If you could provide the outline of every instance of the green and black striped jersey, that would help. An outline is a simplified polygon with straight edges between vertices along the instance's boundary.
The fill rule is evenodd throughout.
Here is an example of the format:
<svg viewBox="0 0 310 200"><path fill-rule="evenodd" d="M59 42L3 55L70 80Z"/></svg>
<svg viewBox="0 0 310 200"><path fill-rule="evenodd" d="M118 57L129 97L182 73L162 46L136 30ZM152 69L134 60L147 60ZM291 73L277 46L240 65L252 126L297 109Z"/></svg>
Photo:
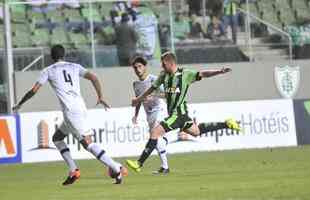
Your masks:
<svg viewBox="0 0 310 200"><path fill-rule="evenodd" d="M170 74L164 71L161 72L159 76L155 82L153 82L152 87L157 89L162 83L164 85L165 95L167 103L167 108L169 115L176 114L186 114L187 112L187 107L186 100L185 100L189 87L193 82L201 80L201 78L198 71L196 70L192 70L188 69L178 68L178 69L174 74Z"/></svg>

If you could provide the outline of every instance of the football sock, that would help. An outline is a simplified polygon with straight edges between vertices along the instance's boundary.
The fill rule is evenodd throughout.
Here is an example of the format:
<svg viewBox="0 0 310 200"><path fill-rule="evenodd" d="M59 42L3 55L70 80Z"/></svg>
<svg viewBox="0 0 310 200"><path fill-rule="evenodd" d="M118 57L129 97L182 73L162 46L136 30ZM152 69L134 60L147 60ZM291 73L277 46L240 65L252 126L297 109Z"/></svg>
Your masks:
<svg viewBox="0 0 310 200"><path fill-rule="evenodd" d="M165 137L160 137L157 142L156 149L158 152L159 156L161 160L161 167L167 169L169 168L168 165L167 153L166 148L168 141Z"/></svg>
<svg viewBox="0 0 310 200"><path fill-rule="evenodd" d="M139 159L138 160L138 161L140 165L140 166L144 166L143 165L145 161L150 155L155 148L157 144L157 139L149 139L144 150L143 151Z"/></svg>
<svg viewBox="0 0 310 200"><path fill-rule="evenodd" d="M204 134L211 131L216 131L216 130L228 128L227 124L224 122L219 122L215 123L200 123L198 126L198 127L200 131L200 135L203 134Z"/></svg>
<svg viewBox="0 0 310 200"><path fill-rule="evenodd" d="M170 131L170 132L164 134L164 137L167 139L168 143L169 144L177 142L179 140L178 133L174 131Z"/></svg>
<svg viewBox="0 0 310 200"><path fill-rule="evenodd" d="M77 169L77 165L76 164L72 158L70 151L70 150L67 146L64 141L55 141L54 143L56 147L59 151L64 160L68 166L70 171L71 172L76 170Z"/></svg>
<svg viewBox="0 0 310 200"><path fill-rule="evenodd" d="M111 168L114 172L119 173L120 171L121 164L120 164L116 162L106 154L106 153L99 145L95 143L91 143L90 145L89 143L87 150L91 153L100 161L107 166Z"/></svg>

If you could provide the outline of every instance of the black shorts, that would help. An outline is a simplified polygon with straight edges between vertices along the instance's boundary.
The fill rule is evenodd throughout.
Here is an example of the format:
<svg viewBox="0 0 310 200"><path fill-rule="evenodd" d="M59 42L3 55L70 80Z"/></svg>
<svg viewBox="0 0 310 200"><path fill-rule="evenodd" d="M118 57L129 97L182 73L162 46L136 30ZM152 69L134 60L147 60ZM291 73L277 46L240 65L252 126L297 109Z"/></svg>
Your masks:
<svg viewBox="0 0 310 200"><path fill-rule="evenodd" d="M166 132L172 131L172 130L180 128L181 131L185 130L189 128L193 125L193 121L187 114L181 115L173 114L166 118L162 121L161 120L160 125L164 128Z"/></svg>

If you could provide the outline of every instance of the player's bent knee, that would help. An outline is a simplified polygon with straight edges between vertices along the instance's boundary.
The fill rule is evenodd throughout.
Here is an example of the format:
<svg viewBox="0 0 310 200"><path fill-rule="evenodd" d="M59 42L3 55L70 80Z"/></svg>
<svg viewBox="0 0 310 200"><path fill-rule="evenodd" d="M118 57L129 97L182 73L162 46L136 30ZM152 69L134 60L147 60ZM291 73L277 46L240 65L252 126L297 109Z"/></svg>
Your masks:
<svg viewBox="0 0 310 200"><path fill-rule="evenodd" d="M165 133L165 132L164 128L160 125L157 126L151 130L151 134L150 138L153 139L157 139Z"/></svg>
<svg viewBox="0 0 310 200"><path fill-rule="evenodd" d="M52 139L53 142L62 141L66 136L61 130L57 130L53 136Z"/></svg>

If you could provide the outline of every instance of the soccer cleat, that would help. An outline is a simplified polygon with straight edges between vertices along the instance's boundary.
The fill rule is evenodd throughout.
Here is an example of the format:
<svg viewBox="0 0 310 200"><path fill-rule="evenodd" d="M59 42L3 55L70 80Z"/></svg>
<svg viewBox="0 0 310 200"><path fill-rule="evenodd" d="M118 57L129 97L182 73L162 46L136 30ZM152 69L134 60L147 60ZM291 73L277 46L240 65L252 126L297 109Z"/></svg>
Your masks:
<svg viewBox="0 0 310 200"><path fill-rule="evenodd" d="M128 171L126 167L122 166L120 168L120 172L116 175L114 184L121 184L124 176L125 178L128 174Z"/></svg>
<svg viewBox="0 0 310 200"><path fill-rule="evenodd" d="M167 169L162 167L158 170L153 172L153 174L160 175L160 174L165 175L169 174L170 171L168 167Z"/></svg>
<svg viewBox="0 0 310 200"><path fill-rule="evenodd" d="M128 160L126 160L126 162L127 166L136 172L140 172L141 171L141 167L138 161Z"/></svg>
<svg viewBox="0 0 310 200"><path fill-rule="evenodd" d="M81 170L77 169L74 171L69 173L69 175L66 180L61 184L64 185L64 186L72 184L80 178L80 171Z"/></svg>
<svg viewBox="0 0 310 200"><path fill-rule="evenodd" d="M240 122L237 121L233 119L228 119L226 120L225 121L225 122L228 127L229 128L233 130L235 130L241 132Z"/></svg>

